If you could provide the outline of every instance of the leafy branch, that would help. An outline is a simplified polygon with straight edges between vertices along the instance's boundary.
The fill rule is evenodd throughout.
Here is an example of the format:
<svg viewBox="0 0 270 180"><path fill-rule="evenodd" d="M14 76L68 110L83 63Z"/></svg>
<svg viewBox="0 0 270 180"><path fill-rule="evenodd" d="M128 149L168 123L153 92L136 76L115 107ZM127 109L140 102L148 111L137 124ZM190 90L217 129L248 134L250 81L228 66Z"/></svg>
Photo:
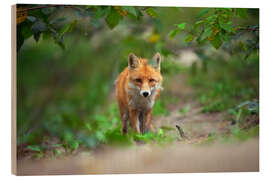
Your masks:
<svg viewBox="0 0 270 180"><path fill-rule="evenodd" d="M124 6L85 6L63 5L41 5L33 6L29 7L29 5L18 5L17 10L17 51L19 51L25 40L33 36L37 43L38 42L42 34L44 39L51 38L51 36L59 46L64 49L65 47L63 41L65 34L73 31L79 19L74 20L71 22L65 23L65 17L54 18L53 14L60 11L64 8L69 8L75 10L80 17L83 18L89 17L91 22L93 25L99 23L101 19L104 19L109 28L112 29L114 28L127 16L134 20L141 20L141 18L144 14L143 12L155 19L158 15L154 7L146 7ZM62 26L59 29L59 24Z"/></svg>
<svg viewBox="0 0 270 180"><path fill-rule="evenodd" d="M173 38L181 32L185 30L188 35L185 39L186 42L189 43L196 39L197 45L202 45L208 42L218 50L224 42L231 43L231 40L236 38L236 37L240 38L239 33L244 32L242 31L258 34L259 30L259 26L258 25L251 27L250 26L246 27L242 27L234 25L231 18L237 17L244 18L248 17L247 9L239 8L205 8L199 12L197 16L198 20L191 26L187 27L185 21L179 24L175 24L176 28L170 31L169 34L170 37ZM253 43L253 50L258 49L258 36L251 36ZM252 43L246 42L244 46L249 46L247 45ZM241 47L243 44L241 41Z"/></svg>

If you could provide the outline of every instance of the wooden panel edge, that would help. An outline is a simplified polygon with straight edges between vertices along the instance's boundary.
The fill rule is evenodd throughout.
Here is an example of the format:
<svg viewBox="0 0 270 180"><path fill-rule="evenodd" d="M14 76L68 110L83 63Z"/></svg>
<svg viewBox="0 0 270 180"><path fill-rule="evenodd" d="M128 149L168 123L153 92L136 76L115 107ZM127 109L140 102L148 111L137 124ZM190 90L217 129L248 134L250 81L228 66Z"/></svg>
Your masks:
<svg viewBox="0 0 270 180"><path fill-rule="evenodd" d="M17 123L17 118L16 111L17 113L16 106L17 97L16 92L17 92L16 87L17 89L16 82L16 52L16 25L16 4L11 6L11 170L12 174L17 175L17 139L16 141L17 128L16 121Z"/></svg>

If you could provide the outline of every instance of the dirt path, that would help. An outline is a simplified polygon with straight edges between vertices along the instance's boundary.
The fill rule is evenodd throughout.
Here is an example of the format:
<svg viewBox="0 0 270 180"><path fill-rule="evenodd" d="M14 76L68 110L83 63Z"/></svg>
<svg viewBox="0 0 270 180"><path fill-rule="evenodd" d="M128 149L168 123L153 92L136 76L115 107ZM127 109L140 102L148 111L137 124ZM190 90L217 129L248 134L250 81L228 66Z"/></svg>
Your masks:
<svg viewBox="0 0 270 180"><path fill-rule="evenodd" d="M157 128L165 125L171 127L178 125L182 128L187 138L175 142L171 145L165 147L161 147L154 145L139 145L126 148L104 147L102 151L98 151L93 154L86 152L81 152L75 156L51 160L32 161L20 160L18 163L18 173L22 175L35 174L88 174L117 173L155 173L162 172L166 173L175 172L214 172L259 171L259 141L256 139L237 144L221 144L217 143L205 146L194 145L194 142L199 142L208 137L209 133L220 133L228 131L228 122L224 121L224 114L220 113L215 113L207 114L201 113L201 107L198 101L194 100L192 89L185 84L182 77L176 76L167 90L174 96L179 99L179 103L170 105L168 108L170 112L169 116L154 117L154 124ZM179 109L188 106L190 110L184 114L179 113ZM178 133L176 129L173 133Z"/></svg>
<svg viewBox="0 0 270 180"><path fill-rule="evenodd" d="M173 82L166 90L176 98L178 98L178 104L173 104L168 107L170 112L169 116L155 117L154 121L155 127L160 127L164 125L171 127L175 127L176 125L180 126L183 130L188 141L193 142L199 141L208 137L208 135L213 133L218 134L223 133L229 130L228 127L228 121L225 121L225 115L222 113L213 113L209 114L205 113L201 113L202 108L198 100L194 99L194 95L193 89L186 84L183 75L175 76L171 81ZM188 107L189 110L187 112L180 114L179 110L184 108Z"/></svg>

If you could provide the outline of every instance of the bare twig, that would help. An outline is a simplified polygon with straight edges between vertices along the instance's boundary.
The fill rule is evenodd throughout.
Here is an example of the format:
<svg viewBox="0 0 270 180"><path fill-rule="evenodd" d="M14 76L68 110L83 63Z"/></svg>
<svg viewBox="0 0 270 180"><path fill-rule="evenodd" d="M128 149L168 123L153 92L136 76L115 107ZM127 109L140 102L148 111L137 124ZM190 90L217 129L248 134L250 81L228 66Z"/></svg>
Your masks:
<svg viewBox="0 0 270 180"><path fill-rule="evenodd" d="M252 28L250 27L243 27L238 29L238 30L247 31L253 31L251 32L259 31L259 26L257 26Z"/></svg>

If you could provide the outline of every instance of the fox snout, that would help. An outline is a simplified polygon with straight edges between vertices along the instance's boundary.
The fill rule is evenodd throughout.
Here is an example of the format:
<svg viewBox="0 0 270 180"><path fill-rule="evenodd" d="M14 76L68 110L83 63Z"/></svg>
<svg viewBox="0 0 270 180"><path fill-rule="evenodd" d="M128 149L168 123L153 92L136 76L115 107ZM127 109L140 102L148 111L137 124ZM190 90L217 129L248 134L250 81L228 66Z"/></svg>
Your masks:
<svg viewBox="0 0 270 180"><path fill-rule="evenodd" d="M151 95L150 87L148 83L146 82L144 82L141 87L140 90L140 95L146 98L147 97Z"/></svg>
<svg viewBox="0 0 270 180"><path fill-rule="evenodd" d="M151 91L143 90L141 90L140 93L141 96L146 97L150 96L151 95Z"/></svg>

